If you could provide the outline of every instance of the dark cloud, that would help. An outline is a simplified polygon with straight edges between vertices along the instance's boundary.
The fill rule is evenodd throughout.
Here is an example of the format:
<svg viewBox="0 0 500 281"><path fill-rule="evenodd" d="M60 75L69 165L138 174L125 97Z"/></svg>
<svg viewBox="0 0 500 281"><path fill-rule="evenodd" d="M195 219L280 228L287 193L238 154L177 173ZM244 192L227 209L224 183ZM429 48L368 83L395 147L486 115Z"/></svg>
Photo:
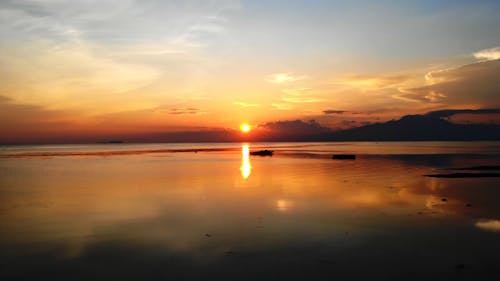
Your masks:
<svg viewBox="0 0 500 281"><path fill-rule="evenodd" d="M368 125L373 123L369 121L349 120L342 120L342 124L348 127L356 127Z"/></svg>
<svg viewBox="0 0 500 281"><path fill-rule="evenodd" d="M348 111L340 110L324 110L323 113L326 114L342 114Z"/></svg>
<svg viewBox="0 0 500 281"><path fill-rule="evenodd" d="M354 120L342 120L342 124L347 125L351 125L356 123L356 121Z"/></svg>
<svg viewBox="0 0 500 281"><path fill-rule="evenodd" d="M452 116L458 114L498 114L500 113L500 109L476 109L478 110L470 109L449 109L447 110L432 111L425 114L428 116L443 118Z"/></svg>
<svg viewBox="0 0 500 281"><path fill-rule="evenodd" d="M500 101L498 98L498 92L500 88L500 81L498 73L500 73L500 60L489 61L474 63L461 66L461 67L431 72L426 76L433 84L426 86L402 90L402 92L394 97L413 101L431 103L442 103L453 106L467 104L483 106L500 106Z"/></svg>
<svg viewBox="0 0 500 281"><path fill-rule="evenodd" d="M321 133L330 131L329 128L324 127L315 120L304 121L302 120L295 120L291 121L279 121L266 123L258 127L265 129L270 130L275 133L285 134L290 135L307 135Z"/></svg>

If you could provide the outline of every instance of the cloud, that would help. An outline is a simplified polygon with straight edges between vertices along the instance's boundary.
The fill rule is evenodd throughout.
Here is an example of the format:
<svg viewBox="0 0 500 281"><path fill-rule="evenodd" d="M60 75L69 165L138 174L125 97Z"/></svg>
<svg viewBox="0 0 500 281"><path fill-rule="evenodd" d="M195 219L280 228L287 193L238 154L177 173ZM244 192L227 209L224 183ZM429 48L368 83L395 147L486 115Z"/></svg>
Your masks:
<svg viewBox="0 0 500 281"><path fill-rule="evenodd" d="M496 232L500 232L500 221L498 220L481 220L477 222L476 221L475 226L482 230Z"/></svg>
<svg viewBox="0 0 500 281"><path fill-rule="evenodd" d="M324 126L330 128L334 130L347 129L354 127L358 127L378 121L376 116L372 116L371 114L366 112L353 111L341 110L330 109L321 111L321 114L313 115L309 117L314 119Z"/></svg>
<svg viewBox="0 0 500 281"><path fill-rule="evenodd" d="M292 74L288 73L278 73L271 75L271 76L267 81L271 83L275 83L278 84L292 82L305 79L305 76L293 76Z"/></svg>
<svg viewBox="0 0 500 281"><path fill-rule="evenodd" d="M201 109L193 108L173 108L168 111L168 114L177 115L194 114L199 114L204 113L199 110Z"/></svg>
<svg viewBox="0 0 500 281"><path fill-rule="evenodd" d="M324 127L316 121L314 120L305 121L301 120L295 120L291 121L287 120L285 121L279 121L266 123L258 126L261 129L269 130L273 134L281 136L302 136L315 135L332 131L328 128Z"/></svg>
<svg viewBox="0 0 500 281"><path fill-rule="evenodd" d="M393 97L395 97L399 99L409 101L416 102L420 102L437 103L441 102L447 97L445 94L441 93L431 90L429 92L422 94L417 94L410 91L409 92L405 90L400 90L403 94L398 94Z"/></svg>
<svg viewBox="0 0 500 281"><path fill-rule="evenodd" d="M245 102L244 102L237 101L233 102L233 104L245 107L257 107L261 105L259 104L253 103L249 103Z"/></svg>
<svg viewBox="0 0 500 281"><path fill-rule="evenodd" d="M358 75L354 76L350 76L340 80L339 83L359 88L374 89L380 89L398 86L407 81L410 77L406 75L395 75L377 76Z"/></svg>
<svg viewBox="0 0 500 281"><path fill-rule="evenodd" d="M207 1L124 1L118 0L96 1L18 1L8 0L2 2L2 16L6 17L7 30L10 34L16 32L34 37L40 36L46 39L65 40L70 33L79 33L83 39L101 43L129 43L134 40L149 41L160 38L173 38L199 44L206 40L205 34L219 33L226 27L226 22L223 16L225 12L240 10L240 4L233 0L215 2Z"/></svg>
<svg viewBox="0 0 500 281"><path fill-rule="evenodd" d="M211 131L222 131L222 128L202 128L196 125L189 116L195 117L206 113L195 107L176 107L162 106L138 110L119 112L88 116L85 112L73 110L53 110L37 105L16 103L9 98L0 95L0 143L6 144L13 143L93 143L113 139L117 139L126 141L137 140L151 141L155 140L160 141L163 135L165 141L171 140L166 137L168 132L182 132L206 130ZM188 138L191 142L194 138L194 134L192 138ZM175 140L181 140L179 135ZM164 118L167 113L170 117Z"/></svg>
<svg viewBox="0 0 500 281"><path fill-rule="evenodd" d="M79 129L79 124L72 119L78 117L77 112L64 111L58 110L51 110L40 106L27 104L16 104L9 98L0 96L0 124L0 143L29 143L56 142L66 137L68 132L74 131Z"/></svg>
<svg viewBox="0 0 500 281"><path fill-rule="evenodd" d="M279 110L291 110L295 108L291 105L292 104L287 103L272 103L271 105L275 108Z"/></svg>
<svg viewBox="0 0 500 281"><path fill-rule="evenodd" d="M319 102L324 101L324 99L312 97L300 97L296 96L298 97L283 97L282 100L286 102L295 103L315 103Z"/></svg>
<svg viewBox="0 0 500 281"><path fill-rule="evenodd" d="M342 114L346 112L347 111L341 110L324 110L323 113L328 115L329 114Z"/></svg>
<svg viewBox="0 0 500 281"><path fill-rule="evenodd" d="M373 123L374 122L367 121L349 120L342 120L341 122L343 126L342 129L349 128L364 126L368 125Z"/></svg>
<svg viewBox="0 0 500 281"><path fill-rule="evenodd" d="M496 48L485 49L474 53L473 55L476 59L483 60L495 60L500 59L500 47L494 47Z"/></svg>
<svg viewBox="0 0 500 281"><path fill-rule="evenodd" d="M460 105L464 105L482 107L500 106L500 101L498 98L498 90L500 87L500 80L498 76L500 72L500 60L492 60L473 63L430 73L426 76L431 77L432 84L420 87L410 88L400 88L398 94L393 95L394 98L415 102L434 103L441 103L449 106Z"/></svg>
<svg viewBox="0 0 500 281"><path fill-rule="evenodd" d="M193 85L204 84L199 81L205 78L204 67L209 65L214 58L206 56L206 51L225 36L230 17L240 9L238 1L124 1L118 0L96 1L74 1L2 0L0 6L0 75L3 79L0 92L20 102L60 108L78 108L86 111L89 115L110 113L126 109L135 109L175 102L182 98L180 92Z"/></svg>
<svg viewBox="0 0 500 281"><path fill-rule="evenodd" d="M310 88L296 88L294 89L284 89L283 92L287 94L286 95L282 97L282 100L289 103L314 103L324 101L324 99L315 96L310 93L313 90Z"/></svg>
<svg viewBox="0 0 500 281"><path fill-rule="evenodd" d="M470 109L450 109L446 110L441 110L428 112L426 115L428 116L441 118L448 117L458 114L498 114L500 113L500 109L476 109L478 110Z"/></svg>
<svg viewBox="0 0 500 281"><path fill-rule="evenodd" d="M29 44L22 44L18 46L9 45L10 41L0 47L0 74L4 79L0 88L4 95L13 98L18 102L50 106L54 108L75 107L86 108L94 113L100 110L110 111L119 106L125 106L136 107L139 96L128 93L146 87L162 76L159 70L148 66L107 59L96 55L83 43L71 43L55 46L47 42L36 41Z"/></svg>

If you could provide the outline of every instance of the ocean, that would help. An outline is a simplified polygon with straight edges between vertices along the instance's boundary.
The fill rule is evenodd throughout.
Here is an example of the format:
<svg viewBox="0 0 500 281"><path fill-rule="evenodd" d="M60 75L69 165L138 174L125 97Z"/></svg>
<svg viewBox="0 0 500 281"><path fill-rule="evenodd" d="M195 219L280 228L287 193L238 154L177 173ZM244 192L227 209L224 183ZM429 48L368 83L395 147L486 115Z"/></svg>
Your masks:
<svg viewBox="0 0 500 281"><path fill-rule="evenodd" d="M500 280L500 176L500 142L328 142L324 143L241 143L115 144L0 146L0 280L317 280ZM355 154L356 160L332 160L332 154ZM263 149L274 150L273 156L253 156L248 153Z"/></svg>

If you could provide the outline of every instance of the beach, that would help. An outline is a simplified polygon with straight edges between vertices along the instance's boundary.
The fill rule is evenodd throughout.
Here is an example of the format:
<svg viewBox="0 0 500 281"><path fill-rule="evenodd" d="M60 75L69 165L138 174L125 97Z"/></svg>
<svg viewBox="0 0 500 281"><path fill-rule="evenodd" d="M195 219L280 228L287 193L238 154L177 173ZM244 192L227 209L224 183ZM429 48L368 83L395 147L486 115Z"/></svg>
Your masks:
<svg viewBox="0 0 500 281"><path fill-rule="evenodd" d="M453 280L500 280L500 238L500 177L482 177L479 173L500 174L500 142L332 142L328 143L244 143L118 144L0 146L0 280L200 280ZM472 178L450 178L425 176L452 173L479 174ZM262 149L273 150L273 156L250 156L249 152ZM332 154L355 154L357 159L333 160Z"/></svg>

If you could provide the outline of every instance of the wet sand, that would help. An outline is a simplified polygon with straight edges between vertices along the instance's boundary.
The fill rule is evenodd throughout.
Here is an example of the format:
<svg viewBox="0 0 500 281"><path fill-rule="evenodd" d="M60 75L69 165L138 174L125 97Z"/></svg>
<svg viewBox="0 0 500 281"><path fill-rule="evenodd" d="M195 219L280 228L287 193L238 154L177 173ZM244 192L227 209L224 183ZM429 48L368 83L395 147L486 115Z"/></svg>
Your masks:
<svg viewBox="0 0 500 281"><path fill-rule="evenodd" d="M452 174L450 168L479 173L500 163L498 144L422 143L402 144L387 143L315 144L251 144L245 148L240 145L170 145L63 147L5 148L0 163L0 280L135 280L156 279L179 280L333 280L500 280L500 271L497 265L500 258L500 178L437 178L423 176L430 174ZM254 149L272 149L276 153L271 157L252 157L247 154ZM356 154L356 161L336 161L330 157L338 152Z"/></svg>

